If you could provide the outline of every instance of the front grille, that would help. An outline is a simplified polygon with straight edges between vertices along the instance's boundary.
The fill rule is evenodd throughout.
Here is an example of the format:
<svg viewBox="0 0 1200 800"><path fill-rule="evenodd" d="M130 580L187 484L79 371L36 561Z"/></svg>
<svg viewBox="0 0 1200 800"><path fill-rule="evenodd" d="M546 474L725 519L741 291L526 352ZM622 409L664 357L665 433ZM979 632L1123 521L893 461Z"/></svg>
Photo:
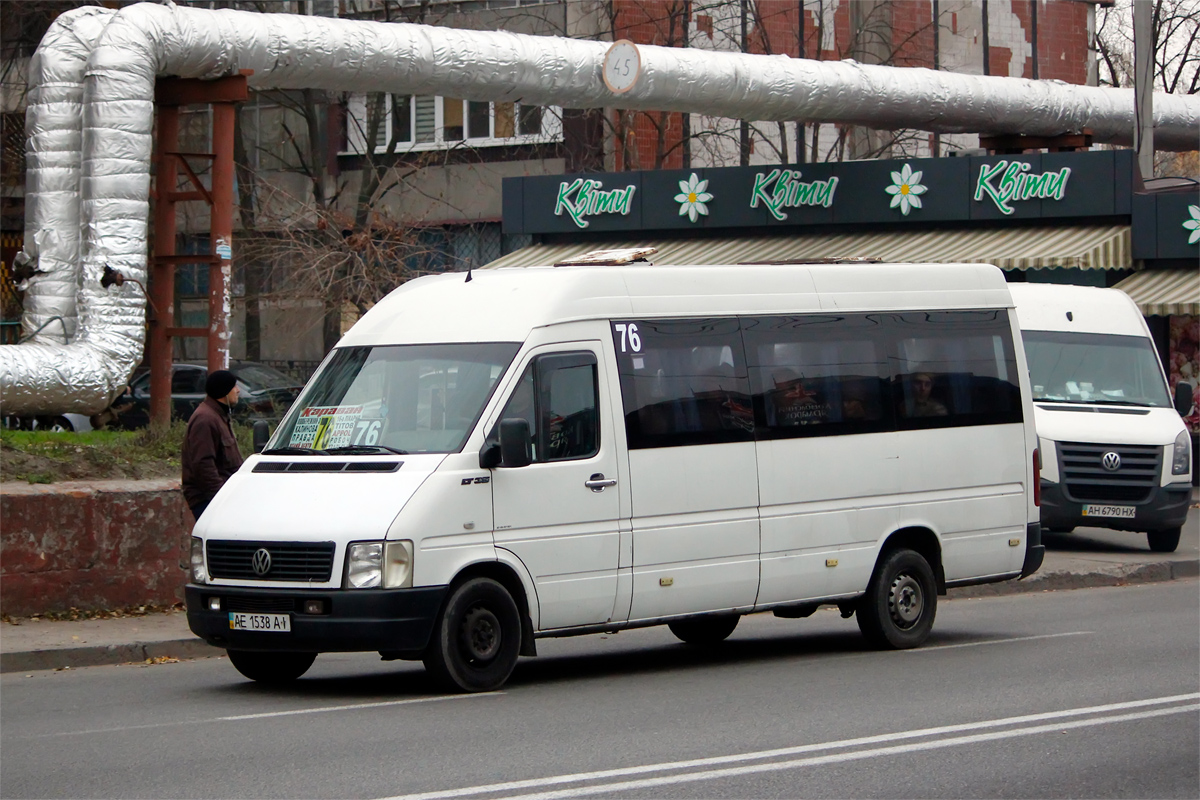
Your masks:
<svg viewBox="0 0 1200 800"><path fill-rule="evenodd" d="M206 544L209 572L214 578L229 579L275 581L305 581L324 582L329 581L332 574L335 546L333 542L308 543L294 542L257 542L210 540ZM261 574L254 570L255 555L260 549L266 550L270 557L270 568Z"/></svg>
<svg viewBox="0 0 1200 800"><path fill-rule="evenodd" d="M1150 499L1159 483L1163 448L1159 446L1135 445L1115 445L1063 442L1058 447L1060 474L1065 493L1068 499L1081 502L1092 501L1139 503ZM1106 453L1116 453L1120 459L1120 467L1114 471L1104 468L1102 461Z"/></svg>
<svg viewBox="0 0 1200 800"><path fill-rule="evenodd" d="M225 610L231 612L266 613L288 613L297 611L297 598L255 597L228 597L224 599Z"/></svg>

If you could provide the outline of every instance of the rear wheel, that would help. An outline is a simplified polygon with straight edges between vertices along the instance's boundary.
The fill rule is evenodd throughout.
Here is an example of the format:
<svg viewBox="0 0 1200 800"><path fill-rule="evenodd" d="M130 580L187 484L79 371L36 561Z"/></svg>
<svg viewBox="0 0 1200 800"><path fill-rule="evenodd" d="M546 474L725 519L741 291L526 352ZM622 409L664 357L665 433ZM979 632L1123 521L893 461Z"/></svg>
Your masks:
<svg viewBox="0 0 1200 800"><path fill-rule="evenodd" d="M228 650L227 653L232 664L243 676L255 681L268 684L279 684L291 682L302 676L315 661L317 653L283 652L260 652Z"/></svg>
<svg viewBox="0 0 1200 800"><path fill-rule="evenodd" d="M517 662L521 645L521 625L517 605L507 590L500 583L488 578L472 578L456 588L445 605L435 625L432 639L422 659L427 670L436 681L448 689L469 692L491 691L499 688L506 682Z"/></svg>
<svg viewBox="0 0 1200 800"><path fill-rule="evenodd" d="M1182 527L1174 527L1176 528L1156 530L1148 532L1148 542L1150 550L1156 552L1173 552L1177 549L1181 536Z"/></svg>
<svg viewBox="0 0 1200 800"><path fill-rule="evenodd" d="M930 633L936 613L937 589L932 569L921 555L910 549L898 549L884 555L877 567L866 592L856 608L856 616L861 632L871 645L878 648L903 649L914 648L923 643Z"/></svg>
<svg viewBox="0 0 1200 800"><path fill-rule="evenodd" d="M678 620L667 623L668 627L675 636L687 644L702 646L710 646L718 644L724 640L734 631L740 620L740 615L720 615Z"/></svg>

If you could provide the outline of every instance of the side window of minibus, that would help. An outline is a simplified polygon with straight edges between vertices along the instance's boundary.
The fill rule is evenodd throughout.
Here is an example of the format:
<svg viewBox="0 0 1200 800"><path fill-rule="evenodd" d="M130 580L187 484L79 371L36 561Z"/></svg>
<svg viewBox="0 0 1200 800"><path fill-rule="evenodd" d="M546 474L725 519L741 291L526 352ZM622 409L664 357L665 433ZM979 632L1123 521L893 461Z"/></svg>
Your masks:
<svg viewBox="0 0 1200 800"><path fill-rule="evenodd" d="M876 432L891 428L890 404L886 401L888 369L880 322L873 315L817 314L803 316L742 318L759 438L786 438Z"/></svg>
<svg viewBox="0 0 1200 800"><path fill-rule="evenodd" d="M1003 310L975 310L971 311L926 312L885 315L895 349L892 355L893 371L893 397L900 429L1010 423L1022 421L1020 394L1008 314Z"/></svg>
<svg viewBox="0 0 1200 800"><path fill-rule="evenodd" d="M618 363L628 445L631 449L668 447L753 441L754 422L739 322L735 317L675 320L615 320L610 323Z"/></svg>
<svg viewBox="0 0 1200 800"><path fill-rule="evenodd" d="M597 364L595 355L589 352L575 353L556 353L538 357L528 365L488 438L489 443L498 441L499 422L508 419L524 419L529 422L533 443L533 462L545 462L589 458L598 452L600 440L598 408Z"/></svg>

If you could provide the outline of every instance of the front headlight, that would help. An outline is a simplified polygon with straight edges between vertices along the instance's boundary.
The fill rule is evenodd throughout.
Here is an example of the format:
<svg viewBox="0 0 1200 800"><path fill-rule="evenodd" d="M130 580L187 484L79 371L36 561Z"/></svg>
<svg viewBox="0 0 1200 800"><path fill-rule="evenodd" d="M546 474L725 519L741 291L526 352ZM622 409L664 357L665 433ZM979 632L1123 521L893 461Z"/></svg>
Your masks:
<svg viewBox="0 0 1200 800"><path fill-rule="evenodd" d="M209 578L205 566L204 547L204 543L203 539L196 537L191 538L191 573L193 582L199 584L204 584L208 582Z"/></svg>
<svg viewBox="0 0 1200 800"><path fill-rule="evenodd" d="M413 542L408 540L395 541L351 543L348 548L345 586L351 589L382 588L406 588L412 586L413 574Z"/></svg>
<svg viewBox="0 0 1200 800"><path fill-rule="evenodd" d="M1171 472L1172 475L1179 475L1188 474L1191 462L1190 441L1190 435L1186 429L1177 436L1174 445L1174 453Z"/></svg>
<svg viewBox="0 0 1200 800"><path fill-rule="evenodd" d="M346 576L346 588L355 589L376 588L380 586L382 581L383 542L351 543L347 551Z"/></svg>

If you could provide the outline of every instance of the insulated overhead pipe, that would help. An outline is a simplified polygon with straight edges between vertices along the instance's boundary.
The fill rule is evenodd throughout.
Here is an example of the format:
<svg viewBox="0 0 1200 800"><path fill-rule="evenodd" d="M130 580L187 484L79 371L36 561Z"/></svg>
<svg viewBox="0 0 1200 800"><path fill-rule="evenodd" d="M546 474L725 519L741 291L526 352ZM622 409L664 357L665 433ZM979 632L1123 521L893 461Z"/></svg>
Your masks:
<svg viewBox="0 0 1200 800"><path fill-rule="evenodd" d="M34 57L62 59L67 77L61 81L45 70L31 69L31 97L78 90L83 57L82 100L30 104L31 119L58 113L63 142L48 143L40 124L31 125L27 149L32 173L64 161L63 192L52 194L38 177L27 209L26 248L43 273L31 277L26 320L57 315L41 286L62 275L78 284L78 335L69 343L0 346L0 401L7 413L95 413L109 405L143 355L145 299L132 283L144 282L155 78L160 75L212 79L251 69L250 87L433 95L578 108L611 107L698 113L735 119L840 122L885 129L911 128L936 132L1018 133L1047 136L1091 129L1094 141L1130 145L1134 124L1133 91L936 71L680 48L646 46L449 28L141 3L117 11L89 8L63 14ZM1157 148L1195 150L1200 121L1200 96L1158 95L1154 103ZM616 94L604 78L608 51L636 58L636 69ZM125 274L128 286L99 287L105 264ZM70 291L54 295L71 306ZM82 130L82 141L69 140L75 130Z"/></svg>

